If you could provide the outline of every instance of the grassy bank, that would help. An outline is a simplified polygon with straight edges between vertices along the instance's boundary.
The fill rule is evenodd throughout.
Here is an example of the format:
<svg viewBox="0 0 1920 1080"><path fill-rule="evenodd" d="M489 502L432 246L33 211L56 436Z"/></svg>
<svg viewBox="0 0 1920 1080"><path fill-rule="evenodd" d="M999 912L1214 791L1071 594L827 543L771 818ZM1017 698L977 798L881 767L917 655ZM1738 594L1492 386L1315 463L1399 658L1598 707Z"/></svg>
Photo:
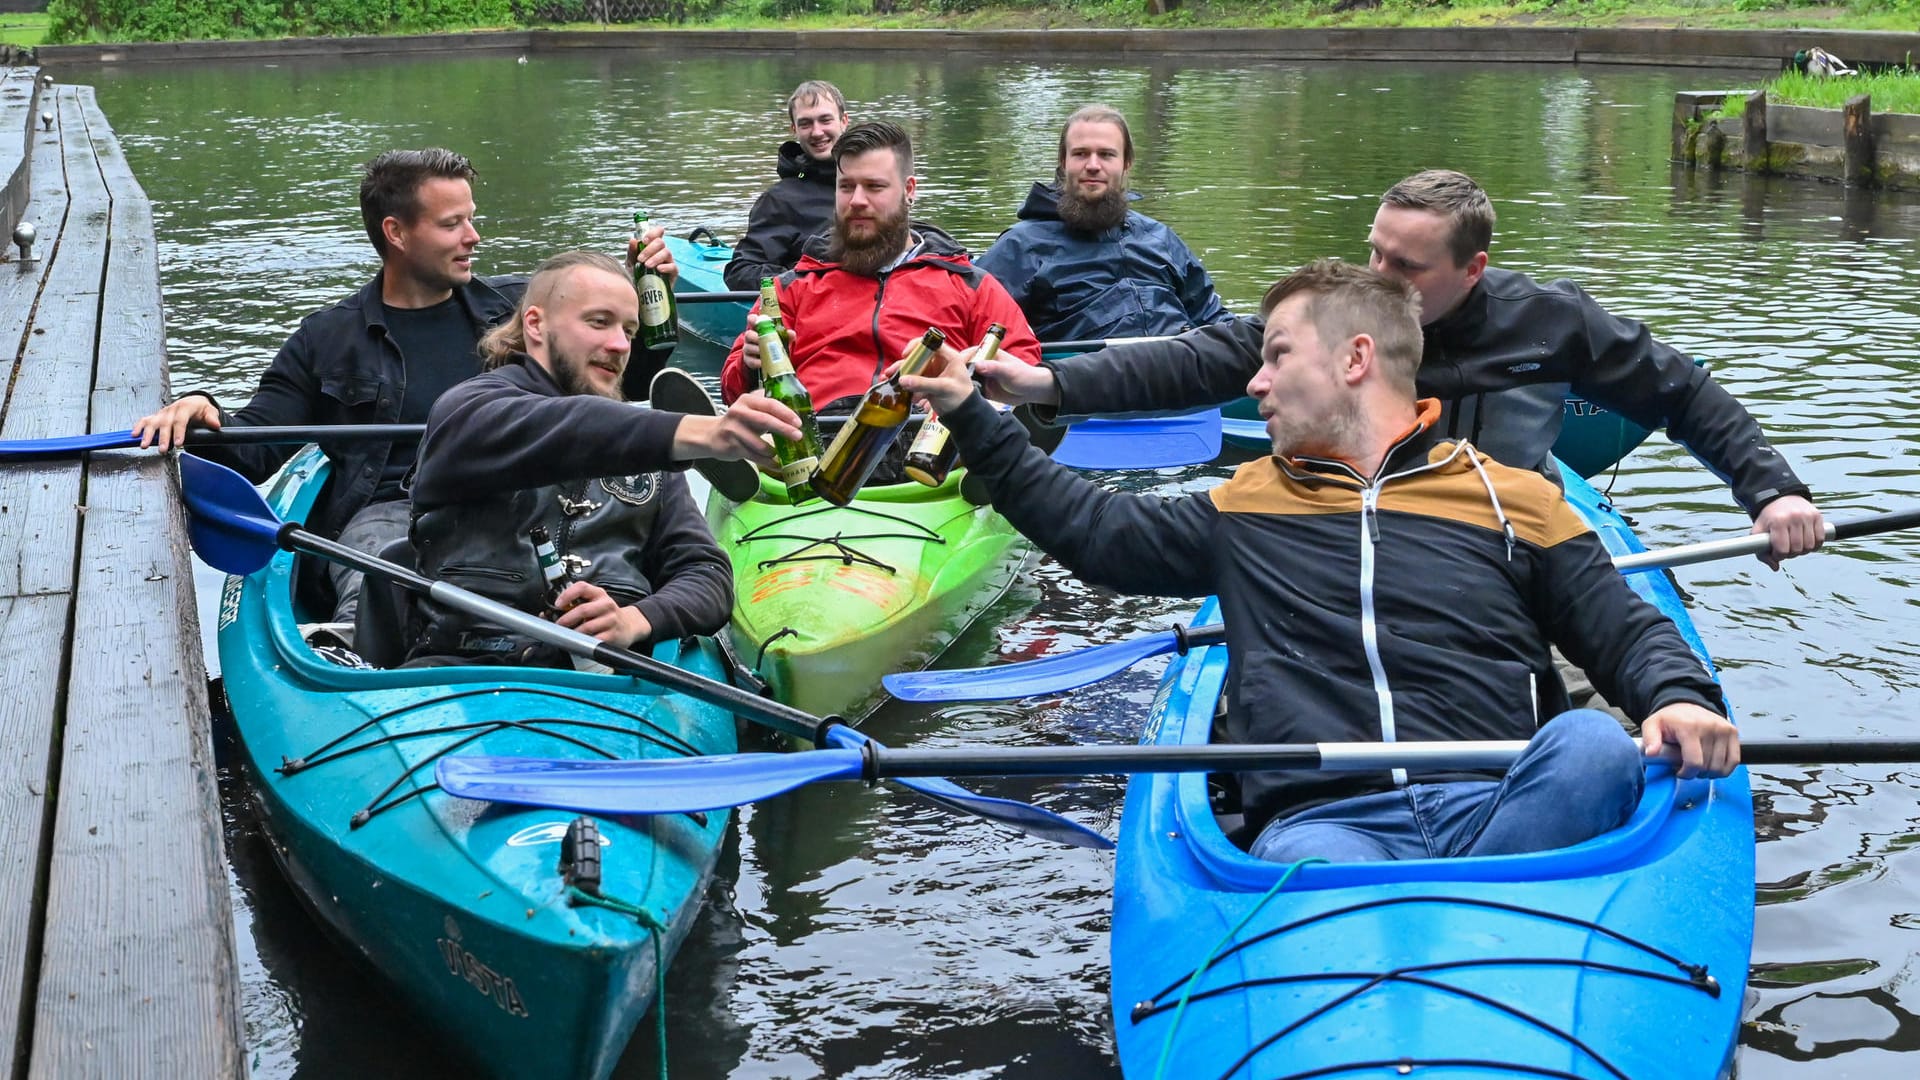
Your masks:
<svg viewBox="0 0 1920 1080"><path fill-rule="evenodd" d="M1171 13L1151 15L1146 0L684 0L684 21L604 24L611 29L681 26L708 29L942 28L967 29L1092 28L1185 28L1593 26L1846 29L1915 31L1920 28L1920 0L1846 0L1822 7L1786 0L1352 0L1181 0ZM504 28L506 6L486 0L337 0L327 5L261 0L52 0L48 16L5 16L23 35L36 32L22 20L38 19L49 41L169 40L210 34L245 37L344 33L450 31ZM587 0L522 0L513 10L544 16L525 24L593 30ZM24 45L39 39L7 37ZM245 18L228 18L228 6Z"/></svg>
<svg viewBox="0 0 1920 1080"><path fill-rule="evenodd" d="M1874 113L1903 113L1920 114L1920 68L1835 78L1812 76L1790 71L1783 74L1764 86L1769 103L1828 108L1839 108L1856 95L1869 94ZM1715 117L1737 117L1745 113L1745 98L1730 98Z"/></svg>

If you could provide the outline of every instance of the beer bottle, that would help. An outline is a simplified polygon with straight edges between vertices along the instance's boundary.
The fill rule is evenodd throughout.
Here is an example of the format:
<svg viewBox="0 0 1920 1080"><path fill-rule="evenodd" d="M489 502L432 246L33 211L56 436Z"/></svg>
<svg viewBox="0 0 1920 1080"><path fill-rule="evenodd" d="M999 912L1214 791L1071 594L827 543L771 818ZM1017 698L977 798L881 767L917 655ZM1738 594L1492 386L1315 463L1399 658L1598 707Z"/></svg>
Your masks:
<svg viewBox="0 0 1920 1080"><path fill-rule="evenodd" d="M791 331L784 323L774 279L770 277L763 277L760 283L761 315L773 321L777 329L783 345L791 350Z"/></svg>
<svg viewBox="0 0 1920 1080"><path fill-rule="evenodd" d="M790 502L796 505L815 496L810 478L820 462L821 446L810 395L797 377L778 332L778 323L763 314L756 322L755 329L761 349L763 388L768 397L787 406L799 416L802 435L800 441L775 438L775 457L780 478L786 485Z"/></svg>
<svg viewBox="0 0 1920 1080"><path fill-rule="evenodd" d="M528 536L533 545L543 578L542 593L546 606L542 616L550 620L558 616L557 600L570 584L570 577L545 526L537 525L529 529Z"/></svg>
<svg viewBox="0 0 1920 1080"><path fill-rule="evenodd" d="M816 494L837 505L847 506L884 458L909 416L911 398L898 384L898 376L919 374L946 339L940 330L931 328L911 347L892 378L882 380L871 387L824 453L812 483Z"/></svg>
<svg viewBox="0 0 1920 1080"><path fill-rule="evenodd" d="M926 486L937 487L944 482L956 462L958 449L948 430L936 417L928 417L911 444L904 465L905 475ZM1007 330L1002 324L994 323L989 326L974 358L974 363L991 360L996 356Z"/></svg>
<svg viewBox="0 0 1920 1080"><path fill-rule="evenodd" d="M637 261L633 270L635 287L640 301L640 324L635 344L647 350L669 349L678 342L677 304L671 286L658 271ZM637 241L642 235L648 218L645 212L635 211L633 236Z"/></svg>

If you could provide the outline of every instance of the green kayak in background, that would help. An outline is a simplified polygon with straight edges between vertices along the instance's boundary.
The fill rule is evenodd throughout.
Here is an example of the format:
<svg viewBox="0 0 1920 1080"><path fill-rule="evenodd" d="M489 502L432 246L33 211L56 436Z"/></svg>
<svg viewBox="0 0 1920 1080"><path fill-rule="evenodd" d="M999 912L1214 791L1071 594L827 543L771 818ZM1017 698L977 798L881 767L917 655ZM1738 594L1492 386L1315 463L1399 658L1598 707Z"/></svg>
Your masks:
<svg viewBox="0 0 1920 1080"><path fill-rule="evenodd" d="M817 499L796 506L787 502L784 485L762 475L760 495L744 503L733 503L715 491L709 498L708 518L716 539L732 560L736 592L730 634L739 661L768 683L775 697L804 711L858 721L884 700L880 675L927 666L1008 589L1031 548L997 512L968 503L958 492L964 470L956 469L938 489L914 483L867 487L844 509Z"/></svg>

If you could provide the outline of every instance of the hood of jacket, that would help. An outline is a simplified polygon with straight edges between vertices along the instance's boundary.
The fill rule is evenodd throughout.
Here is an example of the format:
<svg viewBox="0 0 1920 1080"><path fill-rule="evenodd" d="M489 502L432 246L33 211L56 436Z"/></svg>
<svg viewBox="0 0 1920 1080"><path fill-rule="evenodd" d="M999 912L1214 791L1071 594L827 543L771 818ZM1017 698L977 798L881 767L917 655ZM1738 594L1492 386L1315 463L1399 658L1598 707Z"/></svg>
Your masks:
<svg viewBox="0 0 1920 1080"><path fill-rule="evenodd" d="M777 176L783 180L801 180L832 187L836 178L836 167L831 159L824 162L817 161L807 154L799 142L787 139L779 148L776 166Z"/></svg>

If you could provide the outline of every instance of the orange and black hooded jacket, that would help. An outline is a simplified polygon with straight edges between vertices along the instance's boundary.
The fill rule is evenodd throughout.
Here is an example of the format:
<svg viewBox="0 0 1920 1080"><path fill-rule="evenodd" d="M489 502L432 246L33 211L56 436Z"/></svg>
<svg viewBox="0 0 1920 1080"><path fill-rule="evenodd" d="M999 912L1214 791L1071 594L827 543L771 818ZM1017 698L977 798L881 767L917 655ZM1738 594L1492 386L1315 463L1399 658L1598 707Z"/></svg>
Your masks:
<svg viewBox="0 0 1920 1080"><path fill-rule="evenodd" d="M996 412L977 395L946 419L970 468L987 482L995 506L1023 533L1086 582L1133 594L1220 598L1230 659L1225 735L1233 743L1523 739L1570 705L1548 651L1556 643L1609 699L1637 720L1670 703L1687 701L1724 713L1718 689L1670 620L1635 594L1559 489L1537 472L1498 465L1463 443L1440 442L1432 431L1439 404L1423 400L1420 418L1369 479L1341 461L1270 457L1242 466L1227 483L1207 493L1170 499L1108 492L1033 451L1017 421ZM1391 788L1406 775L1293 772L1244 774L1241 791L1250 827L1318 803ZM1475 774L1414 774L1415 782L1486 778Z"/></svg>

